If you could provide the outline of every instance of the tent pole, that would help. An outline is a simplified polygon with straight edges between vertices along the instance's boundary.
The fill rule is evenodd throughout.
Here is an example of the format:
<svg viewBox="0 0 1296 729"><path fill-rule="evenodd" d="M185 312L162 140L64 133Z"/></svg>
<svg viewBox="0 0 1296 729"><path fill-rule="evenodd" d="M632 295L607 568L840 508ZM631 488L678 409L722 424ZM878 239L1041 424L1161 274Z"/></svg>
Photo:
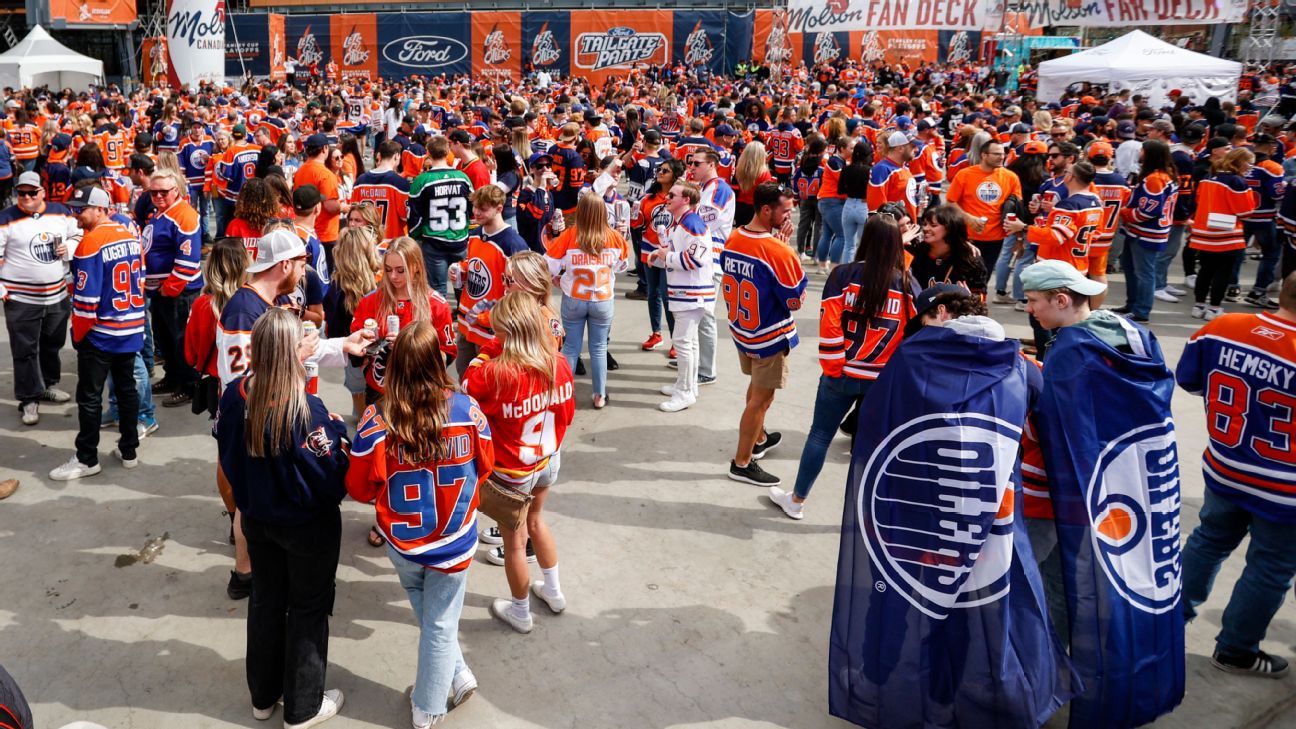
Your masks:
<svg viewBox="0 0 1296 729"><path fill-rule="evenodd" d="M119 41L119 52L127 59L126 76L132 83L139 78L136 54L132 52L132 43L130 39L132 31L126 30L118 35ZM124 80L123 87L128 87Z"/></svg>

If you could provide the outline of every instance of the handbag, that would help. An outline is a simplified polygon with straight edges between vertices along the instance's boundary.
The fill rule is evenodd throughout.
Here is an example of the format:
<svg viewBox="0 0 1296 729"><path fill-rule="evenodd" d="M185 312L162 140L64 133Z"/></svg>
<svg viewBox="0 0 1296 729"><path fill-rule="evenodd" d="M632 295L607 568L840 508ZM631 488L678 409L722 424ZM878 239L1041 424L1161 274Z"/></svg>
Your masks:
<svg viewBox="0 0 1296 729"><path fill-rule="evenodd" d="M494 520L501 528L516 531L525 523L528 509L535 496L492 478L488 478L480 492L478 510Z"/></svg>

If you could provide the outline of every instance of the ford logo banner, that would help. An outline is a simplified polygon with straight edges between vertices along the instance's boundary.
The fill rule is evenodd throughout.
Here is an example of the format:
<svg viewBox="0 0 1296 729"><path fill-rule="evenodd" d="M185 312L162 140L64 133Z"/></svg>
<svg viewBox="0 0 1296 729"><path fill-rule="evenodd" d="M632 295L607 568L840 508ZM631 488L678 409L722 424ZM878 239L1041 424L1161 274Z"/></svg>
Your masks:
<svg viewBox="0 0 1296 729"><path fill-rule="evenodd" d="M468 47L460 41L443 36L423 35L396 39L383 46L382 54L385 59L396 64L412 68L435 68L453 65L462 61L468 56Z"/></svg>

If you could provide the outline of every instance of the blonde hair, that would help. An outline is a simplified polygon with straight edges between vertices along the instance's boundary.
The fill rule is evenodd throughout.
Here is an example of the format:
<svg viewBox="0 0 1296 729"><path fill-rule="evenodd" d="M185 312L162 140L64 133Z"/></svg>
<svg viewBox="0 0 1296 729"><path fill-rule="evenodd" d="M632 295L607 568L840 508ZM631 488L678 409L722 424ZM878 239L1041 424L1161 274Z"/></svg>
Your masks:
<svg viewBox="0 0 1296 729"><path fill-rule="evenodd" d="M202 292L209 295L210 303L215 314L219 316L224 307L246 280L246 270L248 263L247 251L241 240L236 238L221 238L214 244L203 267L204 284Z"/></svg>
<svg viewBox="0 0 1296 729"><path fill-rule="evenodd" d="M245 445L251 457L267 457L294 449L296 431L299 426L304 428L310 424L310 411L305 391L305 370L298 356L298 346L304 333L300 319L290 311L280 308L270 308L253 325L250 357L252 373L245 382L247 392Z"/></svg>
<svg viewBox="0 0 1296 729"><path fill-rule="evenodd" d="M846 120L841 114L841 112L835 112L826 122L824 126L824 135L826 139L831 140L846 136L847 130Z"/></svg>
<svg viewBox="0 0 1296 729"><path fill-rule="evenodd" d="M168 151L161 151L158 155L156 169L154 175L161 171L170 172L177 176L175 178L182 186L187 185L177 156L174 152Z"/></svg>
<svg viewBox="0 0 1296 729"><path fill-rule="evenodd" d="M454 383L447 372L435 326L430 321L416 321L401 330L393 344L386 371L382 407L389 434L406 461L423 462L436 460L444 456L445 448L441 438L441 431L449 417L449 399Z"/></svg>
<svg viewBox="0 0 1296 729"><path fill-rule="evenodd" d="M767 154L764 146L761 142L753 141L744 148L736 164L734 178L741 190L745 192L755 188L762 174L767 169Z"/></svg>
<svg viewBox="0 0 1296 729"><path fill-rule="evenodd" d="M574 218L574 224L577 246L585 253L591 256L599 256L613 231L608 224L608 217L606 205L601 196L594 194L585 194L579 198Z"/></svg>
<svg viewBox="0 0 1296 729"><path fill-rule="evenodd" d="M406 269L406 288L413 311L412 322L431 321L429 299L431 290L427 280L424 260L421 249L413 239L406 235L392 240L384 256L384 264L386 258L394 255L400 258ZM389 276L383 276L380 290L380 301L379 312L382 317L395 313L400 293L395 291Z"/></svg>
<svg viewBox="0 0 1296 729"><path fill-rule="evenodd" d="M502 342L502 353L494 360L499 366L494 372L498 388L506 374L516 375L521 372L530 372L542 378L549 387L553 386L556 376L557 345L538 302L524 291L518 290L505 293L492 310L491 326Z"/></svg>
<svg viewBox="0 0 1296 729"><path fill-rule="evenodd" d="M371 229L374 234L376 239L381 239L383 232L383 228L380 219L377 205L371 201L361 201L351 206L347 216L348 220L352 211L358 213L364 220L365 226ZM349 219L344 227L350 230Z"/></svg>
<svg viewBox="0 0 1296 729"><path fill-rule="evenodd" d="M512 278L520 290L535 298L541 304L547 304L551 294L552 280L545 257L537 252L528 250L516 253L507 260L504 271L505 276Z"/></svg>
<svg viewBox="0 0 1296 729"><path fill-rule="evenodd" d="M334 250L334 269L330 285L338 287L347 310L354 312L360 300L376 288L377 275L381 268L376 249L377 240L372 230L366 227L344 229Z"/></svg>
<svg viewBox="0 0 1296 729"><path fill-rule="evenodd" d="M1046 130L1052 127L1053 122L1053 118L1050 112L1046 110L1036 110L1033 115L1033 125L1036 130Z"/></svg>
<svg viewBox="0 0 1296 729"><path fill-rule="evenodd" d="M1239 147L1231 150L1222 158L1213 162L1211 166L1211 174L1226 174L1245 175L1250 167L1254 164L1255 156L1249 149Z"/></svg>

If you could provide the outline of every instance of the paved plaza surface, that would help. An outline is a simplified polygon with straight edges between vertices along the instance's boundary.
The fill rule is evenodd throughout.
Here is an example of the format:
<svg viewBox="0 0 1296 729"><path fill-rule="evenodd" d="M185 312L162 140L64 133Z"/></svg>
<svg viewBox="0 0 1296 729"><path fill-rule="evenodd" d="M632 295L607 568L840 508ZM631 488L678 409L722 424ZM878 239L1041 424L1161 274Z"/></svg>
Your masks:
<svg viewBox="0 0 1296 729"><path fill-rule="evenodd" d="M827 713L827 648L849 441L838 437L800 523L788 519L765 500L762 489L726 479L746 385L732 344L721 334L718 383L704 388L697 406L675 415L658 412L658 387L673 380L664 351L642 352L637 345L648 333L646 305L623 297L634 279L622 277L611 348L622 367L609 377L610 404L603 412L590 409L589 377L577 378L578 413L564 445L562 471L546 509L558 544L568 611L554 617L539 603L533 633L523 637L488 615L489 601L507 594L504 573L478 555L471 567L460 635L467 661L481 682L478 695L447 718L449 727L643 728L674 727L848 727ZM75 405L43 405L40 425L22 427L13 399L9 343L0 334L0 478L21 477L21 490L0 505L0 661L23 686L41 729L83 718L117 728L281 726L281 712L268 725L253 721L244 676L246 601L232 603L224 594L233 556L213 477L216 448L207 420L182 409L159 409L160 430L140 446L141 467L128 472L110 457L116 434L106 430L100 448L103 473L80 481L55 484L45 474L73 454ZM345 707L326 727L409 727L406 689L413 683L418 629L385 551L366 545L373 508L347 500L343 505L343 543L330 645L328 685L345 690ZM1155 726L1223 729L1296 726L1296 675L1279 681L1229 676L1208 665L1221 614L1243 562L1241 549L1224 565L1211 600L1188 630L1187 694L1182 706ZM824 278L811 274L810 294L798 320L803 343L791 356L791 379L768 414L767 427L784 432L784 443L761 463L790 487L811 417L820 370L816 362L818 302ZM1200 400L1177 390L1174 402L1182 467L1183 535L1195 527L1204 489L1199 463L1206 436ZM1190 305L1156 303L1154 327L1172 367L1198 323L1186 316ZM1289 600L1271 625L1264 648L1290 658L1296 655L1296 610ZM336 412L350 409L339 371L324 371L321 395ZM997 305L991 312L1016 336L1029 336L1025 314ZM166 538L152 562L131 559L161 535ZM67 367L62 387L74 390L75 368ZM1112 301L1124 300L1119 276L1115 276Z"/></svg>

